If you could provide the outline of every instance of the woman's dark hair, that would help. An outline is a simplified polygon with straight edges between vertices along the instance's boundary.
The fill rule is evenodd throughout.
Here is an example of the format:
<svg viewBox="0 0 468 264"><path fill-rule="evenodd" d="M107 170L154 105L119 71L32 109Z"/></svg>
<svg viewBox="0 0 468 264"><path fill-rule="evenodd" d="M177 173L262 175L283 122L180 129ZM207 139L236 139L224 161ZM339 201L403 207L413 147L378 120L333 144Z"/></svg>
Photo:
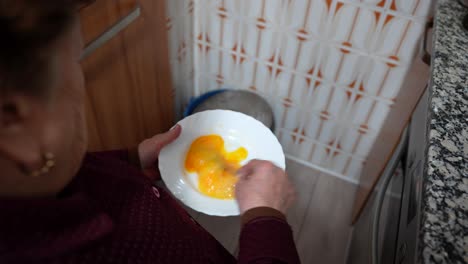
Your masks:
<svg viewBox="0 0 468 264"><path fill-rule="evenodd" d="M11 92L19 92L31 95L42 95L47 92L47 87L51 79L51 63L53 63L54 47L54 43L70 26L73 22L78 8L84 1L74 0L0 0L0 93Z"/></svg>

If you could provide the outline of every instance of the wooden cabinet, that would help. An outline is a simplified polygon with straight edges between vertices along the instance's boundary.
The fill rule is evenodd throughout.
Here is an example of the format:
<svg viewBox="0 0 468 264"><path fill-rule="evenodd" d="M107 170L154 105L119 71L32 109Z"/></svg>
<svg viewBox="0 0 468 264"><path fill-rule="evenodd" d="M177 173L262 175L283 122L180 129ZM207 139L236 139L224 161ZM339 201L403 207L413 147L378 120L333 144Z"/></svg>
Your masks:
<svg viewBox="0 0 468 264"><path fill-rule="evenodd" d="M89 137L89 150L94 151L121 148L135 145L145 138L169 129L173 122L173 94L170 76L164 1L142 0L98 0L80 10L80 20L85 47L84 57L82 61L82 65L85 77L87 93L86 108Z"/></svg>

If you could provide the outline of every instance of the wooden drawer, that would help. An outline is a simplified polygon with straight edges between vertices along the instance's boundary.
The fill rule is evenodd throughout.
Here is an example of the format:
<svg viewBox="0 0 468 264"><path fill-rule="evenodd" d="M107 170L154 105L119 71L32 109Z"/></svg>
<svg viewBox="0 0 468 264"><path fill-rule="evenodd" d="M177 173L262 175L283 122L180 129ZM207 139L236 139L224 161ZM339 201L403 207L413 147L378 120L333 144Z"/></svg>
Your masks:
<svg viewBox="0 0 468 264"><path fill-rule="evenodd" d="M84 44L87 45L101 35L128 15L139 6L137 0L95 0L80 9L80 20L82 29Z"/></svg>
<svg viewBox="0 0 468 264"><path fill-rule="evenodd" d="M123 148L136 145L144 139L169 129L173 124L173 94L169 68L167 32L166 26L164 1L146 0L98 0L80 10L81 25L85 46L81 62L86 84L86 110L89 140L88 150L95 151Z"/></svg>

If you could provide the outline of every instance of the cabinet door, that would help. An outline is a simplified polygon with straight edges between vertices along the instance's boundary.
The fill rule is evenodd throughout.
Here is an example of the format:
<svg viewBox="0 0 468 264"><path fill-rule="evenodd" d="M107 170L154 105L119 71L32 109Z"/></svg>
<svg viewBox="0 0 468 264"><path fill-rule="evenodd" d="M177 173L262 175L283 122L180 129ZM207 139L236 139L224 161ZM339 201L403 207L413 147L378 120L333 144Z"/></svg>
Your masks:
<svg viewBox="0 0 468 264"><path fill-rule="evenodd" d="M354 204L353 215L353 224L357 221L359 217L389 161L394 153L403 135L403 131L409 122L412 114L423 94L426 89L429 76L429 66L423 62L420 58L416 58L413 63L407 76L404 84L397 96L398 100L396 101L387 117L381 130L370 151L368 159L364 166L361 174Z"/></svg>
<svg viewBox="0 0 468 264"><path fill-rule="evenodd" d="M89 138L89 150L94 151L121 148L135 145L143 139L166 130L173 124L173 93L170 78L166 29L164 1L142 0L99 0L80 10L80 17L85 47L98 46L95 50L85 49L85 58L81 61L86 81L87 97L86 108ZM96 39L105 39L107 35L108 39L96 45Z"/></svg>

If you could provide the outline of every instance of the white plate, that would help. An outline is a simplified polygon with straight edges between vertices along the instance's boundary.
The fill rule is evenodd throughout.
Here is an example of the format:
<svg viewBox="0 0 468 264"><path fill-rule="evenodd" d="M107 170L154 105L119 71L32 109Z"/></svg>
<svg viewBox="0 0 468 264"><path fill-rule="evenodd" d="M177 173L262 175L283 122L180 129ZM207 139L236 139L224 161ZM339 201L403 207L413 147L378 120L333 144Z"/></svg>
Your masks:
<svg viewBox="0 0 468 264"><path fill-rule="evenodd" d="M227 110L210 110L191 115L178 122L182 128L181 134L177 140L164 148L159 155L159 168L163 180L172 194L186 205L197 211L210 215L226 216L233 215L239 215L239 209L236 200L224 200L209 197L199 192L197 186L198 179L196 174L185 172L184 165L186 154L191 144L195 139L203 135L216 134L220 135L225 141L225 146L228 151L234 150L241 146L247 149L248 153L248 157L240 164L245 165L249 160L256 159L268 160L285 170L285 157L281 146L274 134L265 126L262 123L251 117L241 113Z"/></svg>

